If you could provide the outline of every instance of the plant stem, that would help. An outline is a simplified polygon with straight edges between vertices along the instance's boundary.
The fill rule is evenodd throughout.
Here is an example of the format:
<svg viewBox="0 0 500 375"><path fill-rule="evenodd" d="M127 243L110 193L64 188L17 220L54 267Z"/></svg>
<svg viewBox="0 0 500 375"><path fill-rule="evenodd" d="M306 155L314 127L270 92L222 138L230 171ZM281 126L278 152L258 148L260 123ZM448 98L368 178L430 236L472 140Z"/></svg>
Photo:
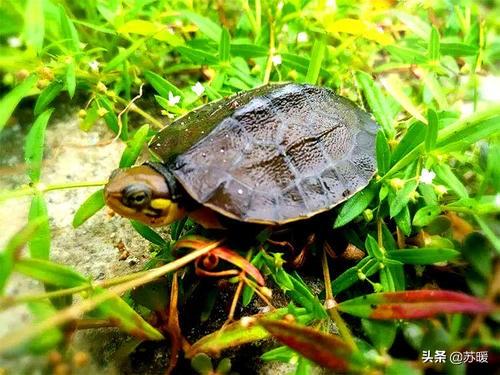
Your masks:
<svg viewBox="0 0 500 375"><path fill-rule="evenodd" d="M325 295L327 306L332 305L332 307L327 307L327 312L331 319L334 321L341 336L345 341L348 346L354 351L358 350L357 346L349 329L340 315L336 307L337 303L333 297L333 293L331 285L331 281L327 259L326 251L323 248L322 257L322 265L325 287Z"/></svg>

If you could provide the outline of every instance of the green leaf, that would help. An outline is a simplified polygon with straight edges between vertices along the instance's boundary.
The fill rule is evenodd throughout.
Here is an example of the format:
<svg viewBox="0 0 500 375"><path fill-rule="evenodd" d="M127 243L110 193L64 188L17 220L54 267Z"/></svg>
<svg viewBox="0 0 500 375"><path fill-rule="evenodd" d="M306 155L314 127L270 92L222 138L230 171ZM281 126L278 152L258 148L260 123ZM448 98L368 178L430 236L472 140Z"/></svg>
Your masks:
<svg viewBox="0 0 500 375"><path fill-rule="evenodd" d="M378 131L376 139L376 148L377 160L378 174L382 176L389 170L391 163L391 153L390 148L385 135L383 131Z"/></svg>
<svg viewBox="0 0 500 375"><path fill-rule="evenodd" d="M42 162L46 127L52 113L54 109L48 109L40 115L37 118L31 128L26 138L24 155L28 168L28 175L32 182L38 182L40 179Z"/></svg>
<svg viewBox="0 0 500 375"><path fill-rule="evenodd" d="M57 81L53 81L50 85L45 88L40 94L37 99L34 110L34 115L37 116L46 109L49 104L57 97L62 90L64 86L63 82Z"/></svg>
<svg viewBox="0 0 500 375"><path fill-rule="evenodd" d="M116 134L120 133L120 128L117 116L114 110L113 105L108 98L103 96L99 96L97 100L98 105L106 109L107 113L103 117L106 123L110 130L112 130ZM123 140L126 140L126 133L122 131L120 134L120 138Z"/></svg>
<svg viewBox="0 0 500 375"><path fill-rule="evenodd" d="M437 141L438 129L438 118L437 114L433 109L429 109L427 115L428 121L427 130L425 138L425 148L427 152L428 152L434 149Z"/></svg>
<svg viewBox="0 0 500 375"><path fill-rule="evenodd" d="M415 122L407 131L394 150L392 154L392 163L394 164L415 149L418 145L424 141L427 131L426 125L421 122Z"/></svg>
<svg viewBox="0 0 500 375"><path fill-rule="evenodd" d="M315 40L312 48L310 61L305 80L305 82L312 84L316 84L319 76L323 60L325 55L326 45L326 35L322 35Z"/></svg>
<svg viewBox="0 0 500 375"><path fill-rule="evenodd" d="M395 129L393 128L392 121L391 112L385 96L378 85L374 81L370 75L361 71L356 71L355 75L356 79L362 90L371 109L372 110L377 121L382 127L385 133L389 139L393 139L395 135Z"/></svg>
<svg viewBox="0 0 500 375"><path fill-rule="evenodd" d="M217 57L213 54L200 49L196 49L183 46L181 46L176 48L179 53L184 57L198 64L203 65L215 65L218 61Z"/></svg>
<svg viewBox="0 0 500 375"><path fill-rule="evenodd" d="M417 189L418 183L415 179L406 182L404 186L401 190L397 192L396 196L391 200L390 205L390 217L393 218L400 213L403 208L407 206L410 199L412 193Z"/></svg>
<svg viewBox="0 0 500 375"><path fill-rule="evenodd" d="M363 212L368 206L376 195L376 184L370 184L370 185L357 193L343 204L334 223L334 228L338 228L345 225L350 222Z"/></svg>
<svg viewBox="0 0 500 375"><path fill-rule="evenodd" d="M169 92L172 92L173 95L183 97L183 93L174 85L164 78L155 73L151 71L145 71L144 74L145 78L162 97L167 98L169 97Z"/></svg>
<svg viewBox="0 0 500 375"><path fill-rule="evenodd" d="M119 167L124 168L132 166L135 162L140 154L144 145L148 138L149 129L149 125L145 124L140 128L135 133L131 140L129 140L120 160Z"/></svg>
<svg viewBox="0 0 500 375"><path fill-rule="evenodd" d="M147 38L151 38L165 43L175 47L183 44L184 40L177 33L173 33L166 27L164 23L159 22L155 22L139 19L133 19L124 23L117 28L118 33L127 35L130 39L129 33L141 35Z"/></svg>
<svg viewBox="0 0 500 375"><path fill-rule="evenodd" d="M403 233L407 236L409 236L411 232L411 222L409 209L407 205L406 205L394 218L398 226Z"/></svg>
<svg viewBox="0 0 500 375"><path fill-rule="evenodd" d="M15 261L19 256L24 245L30 241L36 233L39 227L42 223L44 219L38 219L30 222L19 231L15 235L11 237L6 246L0 254L0 295L3 294L5 286L14 266Z"/></svg>
<svg viewBox="0 0 500 375"><path fill-rule="evenodd" d="M61 32L64 42L68 49L74 52L80 51L80 43L77 31L72 21L68 17L63 6L59 4L59 20L60 24Z"/></svg>
<svg viewBox="0 0 500 375"><path fill-rule="evenodd" d="M15 270L31 278L41 281L41 282L64 288L70 288L88 284L90 282L86 278L69 267L46 260L29 258L25 258L18 261L15 266Z"/></svg>
<svg viewBox="0 0 500 375"><path fill-rule="evenodd" d="M463 198L468 198L468 193L465 187L455 175L448 164L440 163L433 166L434 169L437 175L444 183L447 186L451 189L456 193L458 197Z"/></svg>
<svg viewBox="0 0 500 375"><path fill-rule="evenodd" d="M436 73L432 72L422 69L421 74L422 86L430 92L436 101L439 109L445 109L450 108L445 94L443 91L443 87L442 83L438 79Z"/></svg>
<svg viewBox="0 0 500 375"><path fill-rule="evenodd" d="M242 57L246 59L260 57L266 57L268 54L268 50L264 47L259 45L253 44L239 44L231 43L231 52L233 56L238 56Z"/></svg>
<svg viewBox="0 0 500 375"><path fill-rule="evenodd" d="M479 50L476 46L466 44L462 43L440 43L440 51L442 55L449 55L454 57L469 56L473 56L477 54Z"/></svg>
<svg viewBox="0 0 500 375"><path fill-rule="evenodd" d="M28 218L29 222L39 222L36 232L29 242L30 255L34 258L45 259L49 258L51 242L51 232L50 230L48 213L44 197L42 193L37 193L32 200Z"/></svg>
<svg viewBox="0 0 500 375"><path fill-rule="evenodd" d="M439 60L440 45L440 38L439 33L435 26L432 26L429 43L428 50L429 59L434 62L435 62Z"/></svg>
<svg viewBox="0 0 500 375"><path fill-rule="evenodd" d="M34 48L38 53L42 49L45 33L45 23L44 10L43 8L44 2L39 0L28 0L26 4L24 16L24 36L26 43Z"/></svg>
<svg viewBox="0 0 500 375"><path fill-rule="evenodd" d="M36 355L44 354L50 350L54 350L64 339L64 335L59 327L51 327L43 332L43 334L38 335L33 338L27 344L27 349L33 354L38 354ZM53 316L58 312L48 301L37 301L35 302L28 302L27 306L34 318L34 322L40 322Z"/></svg>
<svg viewBox="0 0 500 375"><path fill-rule="evenodd" d="M185 16L199 28L201 32L214 41L219 42L222 31L222 29L219 25L208 18L202 16L196 13L188 11L185 11L181 14Z"/></svg>
<svg viewBox="0 0 500 375"><path fill-rule="evenodd" d="M468 117L459 120L440 131L438 136L437 147L440 151L448 151L456 149L462 150L469 145L479 140L484 139L494 134L500 133L500 116L497 114L500 110L500 106L492 106L492 107L480 112L478 112ZM492 118L491 116L492 112L496 114Z"/></svg>
<svg viewBox="0 0 500 375"><path fill-rule="evenodd" d="M200 374L203 375L213 374L213 370L212 361L210 357L206 354L204 353L197 353L191 360L191 367Z"/></svg>
<svg viewBox="0 0 500 375"><path fill-rule="evenodd" d="M164 339L162 334L148 323L130 306L118 296L114 296L97 306L96 311L99 317L112 320L119 328L128 333L142 339L155 340L160 340ZM96 288L93 292L94 295L99 295L103 293L111 293L106 290L101 288Z"/></svg>
<svg viewBox="0 0 500 375"><path fill-rule="evenodd" d="M424 123L426 122L426 118L422 115L420 110L417 106L413 101L411 97L407 95L403 89L403 87L407 86L398 75L394 74L390 74L382 80L382 83L386 89L399 104L410 114L416 119Z"/></svg>
<svg viewBox="0 0 500 375"><path fill-rule="evenodd" d="M220 61L229 61L230 57L230 36L229 32L226 28L222 28L222 30L219 45L219 57Z"/></svg>
<svg viewBox="0 0 500 375"><path fill-rule="evenodd" d="M145 43L145 39L137 39L132 45L125 49L119 47L119 53L109 61L103 69L103 73L109 72L119 66L121 66L126 59Z"/></svg>
<svg viewBox="0 0 500 375"><path fill-rule="evenodd" d="M356 266L350 268L345 271L335 279L332 283L332 289L335 296L340 293L344 290L348 288L359 280L358 271L366 269L378 264L377 260L370 256L367 256L360 261Z"/></svg>
<svg viewBox="0 0 500 375"><path fill-rule="evenodd" d="M78 209L74 216L72 224L74 228L78 227L100 210L105 206L104 193L103 188L91 194L86 200Z"/></svg>
<svg viewBox="0 0 500 375"><path fill-rule="evenodd" d="M211 353L220 352L225 349L264 339L270 336L269 334L262 326L255 324L248 326L240 321L236 321L226 325L224 330L216 331L203 337L192 345L186 353L186 357L190 358L199 353ZM254 318L280 319L289 313L289 308L281 308L268 313L255 315ZM305 315L306 311L300 308L296 309L300 314ZM311 319L302 319L307 321Z"/></svg>
<svg viewBox="0 0 500 375"><path fill-rule="evenodd" d="M453 249L441 248L419 248L417 249L402 249L390 251L388 253L388 257L406 264L415 264L424 265L437 263L452 260L457 258L460 254L459 252Z"/></svg>
<svg viewBox="0 0 500 375"><path fill-rule="evenodd" d="M0 131L2 130L17 106L22 99L27 96L30 91L38 80L38 77L35 75L31 75L22 82L3 97L0 101Z"/></svg>
<svg viewBox="0 0 500 375"><path fill-rule="evenodd" d="M365 248L368 254L380 260L384 257L384 255L382 251L379 247L376 240L370 235L368 233L365 243Z"/></svg>
<svg viewBox="0 0 500 375"><path fill-rule="evenodd" d="M367 335L372 343L378 351L385 352L391 347L395 339L397 330L397 326L395 322L390 322L373 320L369 319L362 319L361 322L364 333Z"/></svg>
<svg viewBox="0 0 500 375"><path fill-rule="evenodd" d="M76 64L74 60L72 59L70 63L67 64L66 77L66 87L70 98L73 98L76 88Z"/></svg>
<svg viewBox="0 0 500 375"><path fill-rule="evenodd" d="M434 221L441 212L441 208L440 207L436 205L431 205L433 206L427 206L423 207L417 211L413 219L413 225L422 227L427 225Z"/></svg>
<svg viewBox="0 0 500 375"><path fill-rule="evenodd" d="M131 219L131 224L136 231L143 237L152 243L153 243L159 246L165 246L168 244L167 243L158 233L148 226L138 221L132 220Z"/></svg>
<svg viewBox="0 0 500 375"><path fill-rule="evenodd" d="M493 267L493 263L491 247L486 238L483 234L476 232L472 232L464 239L464 243L462 249L462 255L467 260L474 270L480 274L484 279L488 280L491 276Z"/></svg>

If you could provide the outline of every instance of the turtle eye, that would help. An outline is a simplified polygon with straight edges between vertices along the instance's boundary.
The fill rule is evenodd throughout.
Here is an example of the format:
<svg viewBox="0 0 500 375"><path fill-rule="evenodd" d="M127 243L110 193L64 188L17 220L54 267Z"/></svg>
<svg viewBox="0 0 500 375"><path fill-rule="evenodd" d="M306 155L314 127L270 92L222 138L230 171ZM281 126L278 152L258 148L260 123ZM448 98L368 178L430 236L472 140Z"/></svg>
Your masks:
<svg viewBox="0 0 500 375"><path fill-rule="evenodd" d="M122 197L122 201L126 206L131 207L142 207L150 203L152 193L150 188L143 184L133 184L126 187L123 191Z"/></svg>

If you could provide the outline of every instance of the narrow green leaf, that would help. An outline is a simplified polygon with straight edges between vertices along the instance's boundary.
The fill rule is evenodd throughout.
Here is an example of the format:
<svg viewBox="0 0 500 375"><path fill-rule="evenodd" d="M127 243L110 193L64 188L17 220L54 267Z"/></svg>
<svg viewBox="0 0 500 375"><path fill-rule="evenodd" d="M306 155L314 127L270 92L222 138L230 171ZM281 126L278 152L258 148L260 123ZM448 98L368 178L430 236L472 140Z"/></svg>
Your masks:
<svg viewBox="0 0 500 375"><path fill-rule="evenodd" d="M439 132L437 144L438 148L443 151L458 148L462 149L468 145L479 140L500 132L500 104L493 104L487 108L476 112L469 116L462 118L447 126Z"/></svg>
<svg viewBox="0 0 500 375"><path fill-rule="evenodd" d="M457 258L460 254L459 252L453 249L441 248L419 248L417 249L403 249L391 251L388 252L388 257L406 264L416 264L423 265L430 264L452 260Z"/></svg>
<svg viewBox="0 0 500 375"><path fill-rule="evenodd" d="M462 43L440 43L440 51L442 55L449 55L453 57L472 56L476 55L478 53L479 49L475 46Z"/></svg>
<svg viewBox="0 0 500 375"><path fill-rule="evenodd" d="M66 77L66 87L70 98L73 98L76 88L76 64L73 58L69 64L67 64Z"/></svg>
<svg viewBox="0 0 500 375"><path fill-rule="evenodd" d="M38 77L35 75L31 75L22 82L3 97L0 101L0 131L2 130L17 106L22 99L27 96L30 91L38 80Z"/></svg>
<svg viewBox="0 0 500 375"><path fill-rule="evenodd" d="M74 52L78 52L80 49L80 43L77 31L72 21L69 19L63 6L59 4L59 19L61 31L62 36L66 45L68 49Z"/></svg>
<svg viewBox="0 0 500 375"><path fill-rule="evenodd" d="M437 114L433 109L429 109L427 115L428 121L427 130L425 138L425 148L427 152L433 150L435 146L437 141L438 129L438 118Z"/></svg>
<svg viewBox="0 0 500 375"><path fill-rule="evenodd" d="M404 206L404 207L394 218L398 226L403 233L407 236L409 236L411 232L411 222L409 209L407 205Z"/></svg>
<svg viewBox="0 0 500 375"><path fill-rule="evenodd" d="M120 168L130 167L134 164L141 152L148 138L149 129L149 125L145 124L138 129L132 138L132 139L127 142L127 146L123 152L119 165Z"/></svg>
<svg viewBox="0 0 500 375"><path fill-rule="evenodd" d="M226 28L222 28L222 30L219 45L219 57L220 61L229 61L230 57L230 36L229 32Z"/></svg>
<svg viewBox="0 0 500 375"><path fill-rule="evenodd" d="M334 223L334 228L338 228L345 225L353 220L365 210L374 198L376 194L376 188L375 184L370 184L369 186L362 190L357 193L343 204Z"/></svg>
<svg viewBox="0 0 500 375"><path fill-rule="evenodd" d="M28 351L33 354L38 355L44 354L51 350L56 349L59 344L64 340L64 335L62 331L59 327L51 327L43 332L43 334L38 335L28 342L26 346ZM48 301L37 301L27 303L28 308L33 316L35 322L40 322L53 316L58 312Z"/></svg>
<svg viewBox="0 0 500 375"><path fill-rule="evenodd" d="M125 60L133 53L145 43L146 39L141 38L135 41L132 45L125 49L119 47L119 53L109 61L103 69L103 73L109 72L117 67L122 65Z"/></svg>
<svg viewBox="0 0 500 375"><path fill-rule="evenodd" d="M433 166L434 169L437 175L444 183L447 186L451 189L456 193L458 197L463 198L468 198L468 193L465 187L455 175L448 164L440 163Z"/></svg>
<svg viewBox="0 0 500 375"><path fill-rule="evenodd" d="M376 139L376 146L377 162L378 174L382 176L389 170L391 163L391 153L389 145L384 132L378 131Z"/></svg>
<svg viewBox="0 0 500 375"><path fill-rule="evenodd" d="M130 306L118 296L114 296L96 307L96 312L99 317L112 320L119 328L126 332L142 339L155 340L160 340L164 339L162 334L148 323ZM111 293L106 290L101 288L96 288L93 292L94 295L99 295L103 293Z"/></svg>
<svg viewBox="0 0 500 375"><path fill-rule="evenodd" d="M340 293L344 290L348 288L359 280L358 273L359 270L366 269L378 264L377 260L370 256L367 256L360 261L356 266L350 268L345 271L334 280L333 279L332 286L333 294L336 295Z"/></svg>
<svg viewBox="0 0 500 375"><path fill-rule="evenodd" d="M19 231L11 237L6 246L0 254L0 295L2 295L9 277L13 269L15 260L19 257L21 251L25 244L29 242L36 233L43 220L38 219L30 222Z"/></svg>
<svg viewBox="0 0 500 375"><path fill-rule="evenodd" d="M389 349L392 345L396 337L397 327L396 323L392 322L380 321L368 319L362 319L361 321L363 330L377 350L384 352Z"/></svg>
<svg viewBox="0 0 500 375"><path fill-rule="evenodd" d="M214 65L218 63L218 59L215 55L204 50L191 48L189 47L181 46L176 48L179 53L184 57L190 60L195 63L202 65Z"/></svg>
<svg viewBox="0 0 500 375"><path fill-rule="evenodd" d="M392 163L394 164L400 160L405 156L414 150L415 150L418 145L424 141L427 132L427 128L422 122L416 122L411 125L392 153Z"/></svg>
<svg viewBox="0 0 500 375"><path fill-rule="evenodd" d="M326 36L321 34L314 42L313 47L311 53L310 61L305 80L305 82L312 84L316 84L319 76L323 60L325 55L326 45Z"/></svg>
<svg viewBox="0 0 500 375"><path fill-rule="evenodd" d="M111 101L107 97L103 96L98 96L97 101L98 105L106 109L107 113L103 117L106 123L110 130L117 134L119 134L120 128L117 116L113 105ZM120 138L123 140L126 140L126 132L120 132Z"/></svg>
<svg viewBox="0 0 500 375"><path fill-rule="evenodd" d="M148 226L138 221L132 220L131 219L131 224L136 231L143 237L152 243L153 243L159 246L165 246L168 244L167 243L158 233Z"/></svg>
<svg viewBox="0 0 500 375"><path fill-rule="evenodd" d="M51 232L50 230L48 213L44 197L42 193L38 193L33 197L28 217L29 222L38 222L40 223L34 235L28 243L31 257L41 259L47 259L49 258L51 242Z"/></svg>
<svg viewBox="0 0 500 375"><path fill-rule="evenodd" d="M169 93L170 91L173 95L183 97L183 93L174 85L166 79L151 71L144 71L144 75L146 79L160 95L164 98L169 98Z"/></svg>
<svg viewBox="0 0 500 375"><path fill-rule="evenodd" d="M26 4L24 18L24 36L27 44L33 47L38 53L42 48L45 35L45 22L44 11L43 6L44 2L39 0L28 0Z"/></svg>
<svg viewBox="0 0 500 375"><path fill-rule="evenodd" d="M421 113L420 109L414 104L412 99L404 92L403 87L408 86L401 79L397 74L391 74L382 80L382 83L386 89L399 104L410 114L416 119L424 123L427 121Z"/></svg>
<svg viewBox="0 0 500 375"><path fill-rule="evenodd" d="M54 109L48 109L38 116L31 128L26 138L24 154L28 169L28 175L32 182L38 182L40 179L43 156L44 145L46 126Z"/></svg>
<svg viewBox="0 0 500 375"><path fill-rule="evenodd" d="M89 196L83 204L79 208L75 214L72 224L74 228L77 228L101 209L105 206L104 193L103 189L100 189Z"/></svg>
<svg viewBox="0 0 500 375"><path fill-rule="evenodd" d="M45 283L64 288L70 288L88 284L90 282L85 277L67 266L46 260L29 258L24 258L15 263L15 270L29 277Z"/></svg>
<svg viewBox="0 0 500 375"><path fill-rule="evenodd" d="M413 225L422 227L427 225L437 218L437 217L441 212L441 208L438 206L435 205L431 206L425 206L417 211L413 219Z"/></svg>
<svg viewBox="0 0 500 375"><path fill-rule="evenodd" d="M34 115L37 116L46 109L49 104L57 97L62 90L64 86L63 82L57 81L53 81L50 85L45 88L40 94L37 99L34 110Z"/></svg>
<svg viewBox="0 0 500 375"><path fill-rule="evenodd" d="M406 182L403 188L399 191L397 193L394 199L390 203L390 217L393 218L398 215L401 210L408 205L411 195L416 189L419 183L415 180L411 180Z"/></svg>
<svg viewBox="0 0 500 375"><path fill-rule="evenodd" d="M214 41L219 43L221 32L222 34L222 29L219 25L208 18L202 16L196 13L188 11L181 12L185 16L199 28L201 32Z"/></svg>
<svg viewBox="0 0 500 375"><path fill-rule="evenodd" d="M268 50L264 47L259 45L253 44L239 44L231 43L231 52L233 56L238 56L242 57L246 59L260 57L266 57L268 54Z"/></svg>
<svg viewBox="0 0 500 375"><path fill-rule="evenodd" d="M355 75L356 79L362 90L371 109L372 110L377 121L382 127L385 133L389 139L394 138L395 133L395 129L393 128L391 114L387 100L378 85L374 81L370 75L361 71L356 71Z"/></svg>
<svg viewBox="0 0 500 375"><path fill-rule="evenodd" d="M380 260L384 257L384 255L382 251L379 247L376 240L370 235L368 233L365 243L365 248L368 254Z"/></svg>
<svg viewBox="0 0 500 375"><path fill-rule="evenodd" d="M434 62L438 61L439 59L440 43L440 38L439 33L435 26L432 26L429 43L428 48L428 55L430 60Z"/></svg>

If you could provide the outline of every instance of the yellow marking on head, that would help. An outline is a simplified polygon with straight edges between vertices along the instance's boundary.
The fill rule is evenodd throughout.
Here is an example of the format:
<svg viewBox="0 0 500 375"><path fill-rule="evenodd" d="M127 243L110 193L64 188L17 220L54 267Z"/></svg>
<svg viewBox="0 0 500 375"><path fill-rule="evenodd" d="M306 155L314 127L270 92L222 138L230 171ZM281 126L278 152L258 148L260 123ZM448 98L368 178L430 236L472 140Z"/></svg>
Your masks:
<svg viewBox="0 0 500 375"><path fill-rule="evenodd" d="M185 214L185 210L179 207L176 203L172 203L173 202L169 201L171 203L169 207L167 217L165 221L168 223L171 223L182 218Z"/></svg>
<svg viewBox="0 0 500 375"><path fill-rule="evenodd" d="M150 206L155 209L165 210L170 208L169 207L172 205L172 201L168 199L160 198L156 198L158 199L154 199L150 202Z"/></svg>

